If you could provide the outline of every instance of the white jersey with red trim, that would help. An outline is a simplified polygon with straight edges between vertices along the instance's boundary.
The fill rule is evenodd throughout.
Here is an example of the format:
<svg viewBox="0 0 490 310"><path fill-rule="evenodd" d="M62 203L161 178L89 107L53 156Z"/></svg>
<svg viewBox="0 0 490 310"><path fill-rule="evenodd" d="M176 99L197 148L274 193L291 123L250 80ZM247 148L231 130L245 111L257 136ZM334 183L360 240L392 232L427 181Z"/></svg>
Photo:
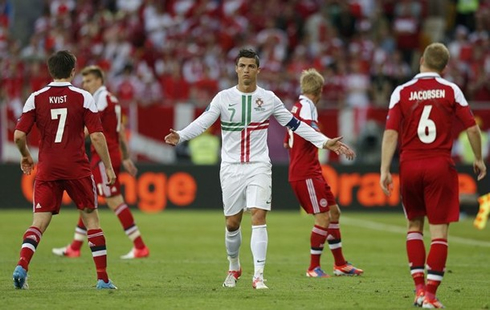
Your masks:
<svg viewBox="0 0 490 310"><path fill-rule="evenodd" d="M222 136L222 145L221 158L224 163L270 162L267 140L267 130L269 126L269 119L272 114L282 126L286 126L319 148L323 146L328 138L297 119L286 109L282 101L272 92L259 87L252 93L243 93L234 87L220 91L213 99L205 112L185 128L178 132L181 142L191 139L199 135L208 128L220 117Z"/></svg>

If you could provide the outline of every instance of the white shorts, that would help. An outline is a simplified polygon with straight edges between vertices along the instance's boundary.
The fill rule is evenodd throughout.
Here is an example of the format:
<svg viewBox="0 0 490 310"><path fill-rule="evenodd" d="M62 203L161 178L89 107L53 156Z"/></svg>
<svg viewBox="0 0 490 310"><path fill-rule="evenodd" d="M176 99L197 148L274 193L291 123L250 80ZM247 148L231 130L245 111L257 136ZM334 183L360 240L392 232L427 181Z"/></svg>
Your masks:
<svg viewBox="0 0 490 310"><path fill-rule="evenodd" d="M224 216L231 216L239 213L240 211L255 208L263 209L269 211L271 210L272 188L272 172L270 163L246 163L242 164L222 164L220 172L220 178L223 198Z"/></svg>

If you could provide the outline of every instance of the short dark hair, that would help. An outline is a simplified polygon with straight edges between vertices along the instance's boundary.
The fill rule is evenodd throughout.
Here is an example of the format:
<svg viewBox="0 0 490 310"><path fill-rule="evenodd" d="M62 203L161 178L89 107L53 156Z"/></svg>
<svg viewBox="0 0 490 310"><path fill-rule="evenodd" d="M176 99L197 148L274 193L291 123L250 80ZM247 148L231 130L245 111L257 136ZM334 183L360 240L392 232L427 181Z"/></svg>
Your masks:
<svg viewBox="0 0 490 310"><path fill-rule="evenodd" d="M96 78L100 78L103 84L104 82L104 75L103 71L100 67L95 65L91 65L84 68L81 72L82 76L85 76L91 74L95 76Z"/></svg>
<svg viewBox="0 0 490 310"><path fill-rule="evenodd" d="M70 51L66 50L56 52L50 56L47 62L50 75L55 79L60 79L69 78L73 69L75 68L76 58Z"/></svg>
<svg viewBox="0 0 490 310"><path fill-rule="evenodd" d="M259 57L256 52L252 49L240 49L239 53L235 60L235 64L238 64L239 59L243 57L246 58L254 58L258 67L260 67L260 61Z"/></svg>

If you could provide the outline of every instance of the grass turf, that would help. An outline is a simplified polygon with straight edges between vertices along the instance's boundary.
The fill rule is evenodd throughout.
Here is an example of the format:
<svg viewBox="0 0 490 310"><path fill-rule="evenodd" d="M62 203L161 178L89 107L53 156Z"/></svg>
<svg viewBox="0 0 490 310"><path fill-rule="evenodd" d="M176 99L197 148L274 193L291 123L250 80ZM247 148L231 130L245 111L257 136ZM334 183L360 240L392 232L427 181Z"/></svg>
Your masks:
<svg viewBox="0 0 490 310"><path fill-rule="evenodd" d="M224 244L224 220L221 211L167 211L156 214L133 213L151 253L148 259L125 261L118 258L131 249L131 242L124 234L116 217L108 210L101 208L100 215L108 246L108 272L114 283L120 288L116 291L98 291L94 288L96 280L94 266L88 247L85 242L80 259L71 259L53 256L51 248L64 246L70 242L77 219L76 211L65 208L60 214L54 217L31 262L29 272L29 290L14 290L12 283L12 273L17 261L23 234L31 222L31 211L9 210L0 211L0 308L7 309L262 309L413 309L413 285L410 277L405 251L405 224L402 212L386 213L355 213L345 211L341 219L342 242L345 258L366 271L362 277L334 277L327 279L305 278L305 272L309 262L309 238L313 218L298 212L271 212L268 217L269 244L265 277L270 290L254 291L251 286L253 266L250 250L250 216L244 216L242 229L243 241L240 255L243 273L235 289L221 288L228 266ZM488 241L488 230L479 231L472 227L472 217L450 226L449 253L446 274L437 294L448 309L489 309L488 284L490 245ZM323 269L330 273L333 259L329 250L325 249L322 259ZM426 248L429 243L429 233L425 232Z"/></svg>

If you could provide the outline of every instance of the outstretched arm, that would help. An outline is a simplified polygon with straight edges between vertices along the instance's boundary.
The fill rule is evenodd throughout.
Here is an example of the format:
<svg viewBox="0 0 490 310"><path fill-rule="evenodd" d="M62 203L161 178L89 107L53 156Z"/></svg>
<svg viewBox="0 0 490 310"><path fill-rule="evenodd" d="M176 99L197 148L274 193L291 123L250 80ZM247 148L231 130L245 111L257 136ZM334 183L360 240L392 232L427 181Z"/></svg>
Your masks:
<svg viewBox="0 0 490 310"><path fill-rule="evenodd" d="M180 136L178 132L173 129L170 129L170 133L169 134L165 136L165 142L170 145L175 146L179 143L180 140Z"/></svg>
<svg viewBox="0 0 490 310"><path fill-rule="evenodd" d="M275 97L276 100L273 114L276 119L281 125L286 127L293 132L297 134L314 145L319 148L329 149L339 155L343 155L350 160L354 159L355 155L354 151L348 146L340 141L343 137L338 137L331 139L322 134L321 132L314 129L306 122L301 121L285 108L281 100L277 97ZM285 139L284 147L288 148L288 146Z"/></svg>
<svg viewBox="0 0 490 310"><path fill-rule="evenodd" d="M329 138L314 129L306 123L301 121L294 117L286 125L289 129L293 131L319 148L329 149L339 155L344 155L347 159L351 160L355 158L355 152L348 146L340 141L344 137Z"/></svg>
<svg viewBox="0 0 490 310"><path fill-rule="evenodd" d="M342 136L334 138L330 138L324 143L323 147L324 149L328 149L334 152L338 155L343 155L349 160L353 160L355 157L355 152L347 145L341 142L343 138Z"/></svg>
<svg viewBox="0 0 490 310"><path fill-rule="evenodd" d="M219 97L219 93L213 100L206 110L196 119L183 129L179 131L176 131L170 128L170 133L165 138L165 142L173 146L177 145L178 143L186 141L198 136L208 129L218 118L220 115L220 110L218 106L217 99L215 99Z"/></svg>

